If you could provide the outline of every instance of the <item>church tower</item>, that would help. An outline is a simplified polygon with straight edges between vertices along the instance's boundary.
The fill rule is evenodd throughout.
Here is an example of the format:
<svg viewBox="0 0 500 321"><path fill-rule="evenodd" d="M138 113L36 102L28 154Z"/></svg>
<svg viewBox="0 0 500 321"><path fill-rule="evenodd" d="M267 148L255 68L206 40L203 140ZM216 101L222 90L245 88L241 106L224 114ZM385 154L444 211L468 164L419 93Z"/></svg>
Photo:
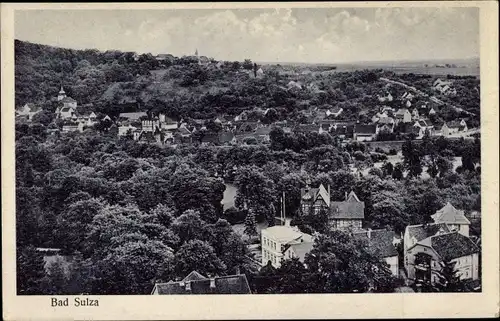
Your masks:
<svg viewBox="0 0 500 321"><path fill-rule="evenodd" d="M197 48L195 51L195 56L198 57L199 55Z"/></svg>
<svg viewBox="0 0 500 321"><path fill-rule="evenodd" d="M57 99L59 101L63 100L66 96L66 94L61 84L61 88L58 94Z"/></svg>

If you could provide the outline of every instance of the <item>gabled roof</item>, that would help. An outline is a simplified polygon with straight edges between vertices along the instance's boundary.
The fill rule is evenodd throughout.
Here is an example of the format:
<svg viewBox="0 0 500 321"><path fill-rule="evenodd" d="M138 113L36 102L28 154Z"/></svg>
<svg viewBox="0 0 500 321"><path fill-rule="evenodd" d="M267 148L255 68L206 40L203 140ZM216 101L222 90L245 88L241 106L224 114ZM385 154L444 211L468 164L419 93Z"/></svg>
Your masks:
<svg viewBox="0 0 500 321"><path fill-rule="evenodd" d="M399 255L394 245L394 241L396 238L396 232L384 229L380 229L378 230L364 231L360 232L356 232L353 234L356 238L361 239L367 242L370 248L381 258L393 257Z"/></svg>
<svg viewBox="0 0 500 321"><path fill-rule="evenodd" d="M348 195L346 199L347 202L361 202L357 195L356 195L354 191L351 191Z"/></svg>
<svg viewBox="0 0 500 321"><path fill-rule="evenodd" d="M302 188L301 191L301 198L304 200L311 200L314 202L319 198L321 197L324 202L329 206L330 202L330 198L329 194L327 190L322 183L318 188Z"/></svg>
<svg viewBox="0 0 500 321"><path fill-rule="evenodd" d="M156 291L161 295L184 294L252 294L246 277L243 273L238 275L233 275L213 278L213 282L210 278L196 278L192 280L180 281L175 282L171 281L167 283L156 283L152 293ZM189 282L189 289L186 287ZM202 275L198 273L199 276L203 277Z"/></svg>
<svg viewBox="0 0 500 321"><path fill-rule="evenodd" d="M479 248L473 243L471 239L457 232L449 233L431 237L431 246L442 259L447 262L448 261L465 256L471 255L479 252Z"/></svg>
<svg viewBox="0 0 500 321"><path fill-rule="evenodd" d="M410 238L415 238L417 242L418 242L427 238L435 235L440 232L441 233L449 233L450 231L449 227L443 223L438 224L432 223L433 224L422 225L424 224L416 225L411 225L406 227L406 231Z"/></svg>
<svg viewBox="0 0 500 321"><path fill-rule="evenodd" d="M445 206L436 212L432 217L435 223L459 224L465 224L469 225L470 221L464 216L464 211L455 209L452 204L448 202Z"/></svg>
<svg viewBox="0 0 500 321"><path fill-rule="evenodd" d="M403 115L408 112L409 112L408 109L404 108L400 108L395 114L396 116L399 115Z"/></svg>
<svg viewBox="0 0 500 321"><path fill-rule="evenodd" d="M185 281L189 281L202 280L208 278L204 276L196 271L193 271L187 275L182 281L187 282Z"/></svg>

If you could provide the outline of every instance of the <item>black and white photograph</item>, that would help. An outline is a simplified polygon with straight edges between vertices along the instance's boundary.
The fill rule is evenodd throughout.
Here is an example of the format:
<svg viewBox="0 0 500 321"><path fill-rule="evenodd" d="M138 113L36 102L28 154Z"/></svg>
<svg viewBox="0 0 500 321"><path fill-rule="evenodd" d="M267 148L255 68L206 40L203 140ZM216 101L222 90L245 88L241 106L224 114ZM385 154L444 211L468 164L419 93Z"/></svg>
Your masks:
<svg viewBox="0 0 500 321"><path fill-rule="evenodd" d="M15 194L15 291L17 296L47 296L50 307L97 306L106 295L259 295L306 294L405 294L483 292L484 192L482 185L480 41L480 9L472 6L359 7L346 4L342 7L126 9L54 9L14 10L14 69L14 120Z"/></svg>

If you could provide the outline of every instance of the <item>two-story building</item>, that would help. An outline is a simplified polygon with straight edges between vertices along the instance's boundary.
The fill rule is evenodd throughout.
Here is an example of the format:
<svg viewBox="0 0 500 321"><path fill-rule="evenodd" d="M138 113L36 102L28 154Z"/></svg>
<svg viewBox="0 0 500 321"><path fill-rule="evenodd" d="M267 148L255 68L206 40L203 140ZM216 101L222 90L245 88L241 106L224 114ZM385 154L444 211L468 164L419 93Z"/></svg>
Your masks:
<svg viewBox="0 0 500 321"><path fill-rule="evenodd" d="M449 227L450 231L456 231L460 233L465 236L469 237L469 227L471 223L464 214L464 210L457 210L449 201L444 207L439 210L434 214L430 217L434 220L434 223L438 224L445 223Z"/></svg>
<svg viewBox="0 0 500 321"><path fill-rule="evenodd" d="M360 201L356 194L352 191L346 196L344 201L331 201L330 196L330 186L327 190L322 184L317 188L312 188L309 181L305 189L301 189L301 208L302 214L318 214L323 210L327 212L328 218L328 224L331 229L346 229L351 228L356 230L361 229L364 218L364 210L365 206L364 202Z"/></svg>
<svg viewBox="0 0 500 321"><path fill-rule="evenodd" d="M313 238L311 235L301 232L296 226L282 225L277 225L262 230L261 232L262 266L268 265L269 260L275 268L278 268L283 260L293 257L293 255L301 256L305 256L305 254L302 255L303 249L295 247L293 246L302 244L309 243L308 247L312 248Z"/></svg>
<svg viewBox="0 0 500 321"><path fill-rule="evenodd" d="M356 230L361 229L363 224L364 216L365 203L359 200L358 196L352 190L346 197L344 201L336 202L331 202L330 206L329 219L329 224L332 229L352 229Z"/></svg>
<svg viewBox="0 0 500 321"><path fill-rule="evenodd" d="M412 116L408 109L406 108L400 108L402 109L398 109L398 110L394 115L397 123L398 122L408 123L412 121Z"/></svg>
<svg viewBox="0 0 500 321"><path fill-rule="evenodd" d="M445 263L453 262L460 275L461 279L465 279L478 280L479 271L479 249L475 243L469 238L469 229L470 221L465 217L464 212L455 208L449 202L432 216L435 223L407 226L404 235L404 254L405 266L409 280L423 280L434 284L438 279L439 272Z"/></svg>

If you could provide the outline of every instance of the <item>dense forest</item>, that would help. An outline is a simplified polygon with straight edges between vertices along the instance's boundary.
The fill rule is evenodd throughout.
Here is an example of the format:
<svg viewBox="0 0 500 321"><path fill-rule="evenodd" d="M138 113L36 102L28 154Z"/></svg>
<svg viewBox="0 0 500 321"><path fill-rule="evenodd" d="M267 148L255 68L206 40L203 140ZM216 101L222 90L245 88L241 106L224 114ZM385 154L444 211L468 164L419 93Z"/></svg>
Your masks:
<svg viewBox="0 0 500 321"><path fill-rule="evenodd" d="M238 72L241 62L225 62L221 68L199 65L184 57L159 62L150 55L140 55L136 61L134 53L85 51L56 48L16 41L16 105L32 102L42 105L44 110L29 124L16 122L16 231L18 266L18 290L20 294L80 293L103 294L148 294L155 282L181 278L192 270L209 275L246 273L255 293L288 293L293 277L282 279L278 288L262 281L285 275L301 275L302 292L364 292L377 280L376 292L386 292L395 285L360 268L373 263L373 256L346 233L325 231L322 216L299 216L300 192L307 180L332 186L332 199L342 201L346 192L353 190L366 205L366 227L389 228L400 234L407 225L429 222L431 215L449 201L467 213L481 210L480 140L450 140L425 136L421 142L405 141L402 150L402 161L394 166L387 159L388 153L357 142L342 145L328 134L285 134L279 127L272 130L269 145L220 147L212 146L158 146L116 137L98 127L60 136L47 134L57 102L53 99L63 82L69 96L101 113L116 116L120 111L115 105L135 99L143 110L163 111L174 117L210 118L221 113L232 115L256 107L274 108L276 120L300 118L300 110L327 104L345 107L347 118L356 118L360 110L378 104L373 97L384 87L377 79L389 74L382 70L312 76L323 92L286 90L282 88L283 76L269 68L268 77L261 79ZM258 273L251 261L247 243L233 229L231 225L244 222L246 235L256 236L256 223L267 221L271 226L280 210L280 197L284 191L287 196L286 211L303 232L323 234L312 250L328 254L342 249L344 263L353 260L351 277L346 281L348 272L332 275L314 267L329 265L328 258L306 257L307 269L295 259L285 264L277 272L267 268ZM472 88L479 88L477 79L460 79L465 94L452 99L465 109L480 114ZM46 271L37 247L56 248L72 258L72 263L56 262ZM226 181L237 185L236 207L223 211L221 203ZM378 161L386 162L381 168L372 168L367 175L352 172L351 167L368 168ZM452 157L461 157L462 165L453 170ZM480 223L471 227L471 234L480 235ZM431 81L425 77L414 81L415 87ZM421 178L425 166L430 178ZM164 70L159 80L154 71Z"/></svg>
<svg viewBox="0 0 500 321"><path fill-rule="evenodd" d="M140 103L138 109L156 112L163 112L176 119L189 118L209 119L224 114L235 116L241 112L256 107L272 109L272 121L285 120L300 121L305 116L300 112L313 108L341 107L344 111L342 119L368 121L378 112L377 95L383 95L388 88L382 77L411 84L416 89L428 95L436 94L431 89L435 76L409 74L399 75L382 69L366 71L340 72L324 71L325 67L315 66L307 67L308 72L290 71L287 66L261 65L267 77L252 77L252 62L248 59L244 62L216 61L210 58L208 63L199 66L194 56L172 57L165 60L157 60L150 53L137 56L131 52L64 49L29 43L16 40L15 47L16 105L20 106L26 103L39 103L52 112L55 108L54 98L63 84L68 95L78 101L79 105L116 117L124 109L119 104L132 101ZM449 75L453 80L458 95L452 96L438 95L445 104L435 122L449 121L463 117L470 117L470 127L478 127L480 110L479 100L480 90L479 80L474 77L460 77ZM391 86L390 90L395 99L384 104L399 109L403 103L400 98L407 89L401 86ZM301 84L303 89L286 87L291 81ZM417 107L425 99L417 96L412 104ZM459 107L473 115L457 111L452 106Z"/></svg>

